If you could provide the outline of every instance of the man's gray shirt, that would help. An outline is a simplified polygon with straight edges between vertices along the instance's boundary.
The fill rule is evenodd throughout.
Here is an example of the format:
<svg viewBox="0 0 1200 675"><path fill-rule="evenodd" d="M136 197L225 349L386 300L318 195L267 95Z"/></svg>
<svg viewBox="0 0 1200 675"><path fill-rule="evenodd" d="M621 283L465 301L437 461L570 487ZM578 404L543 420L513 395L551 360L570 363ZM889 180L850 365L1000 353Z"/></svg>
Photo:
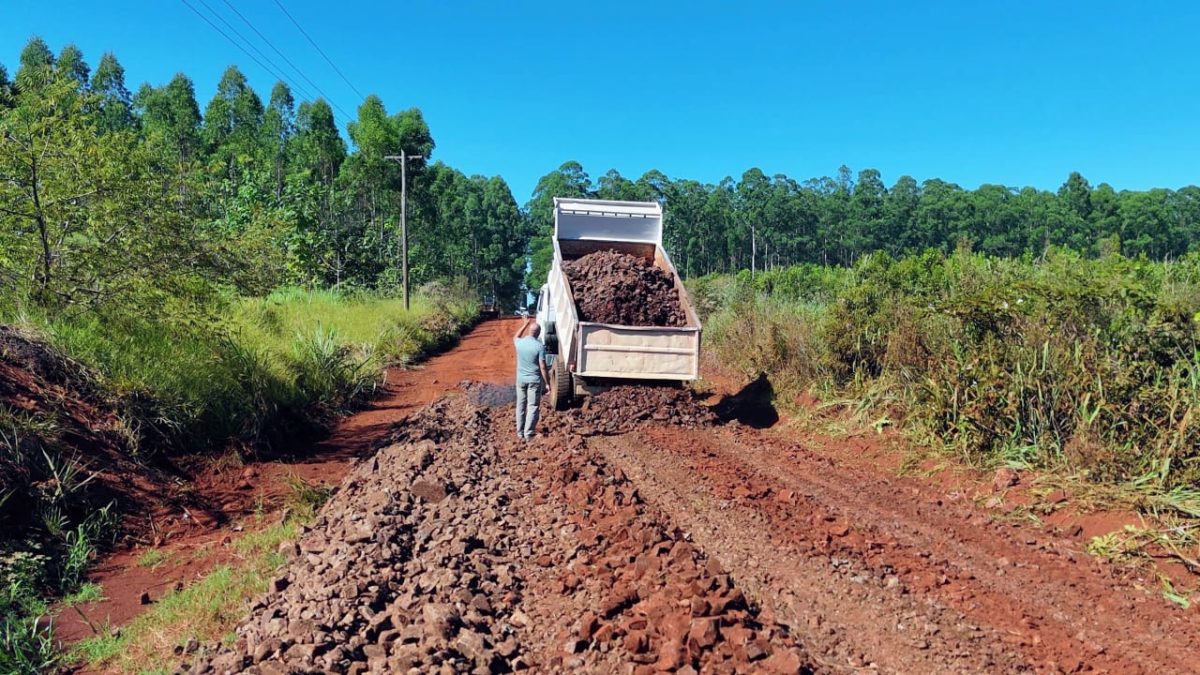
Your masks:
<svg viewBox="0 0 1200 675"><path fill-rule="evenodd" d="M544 358L545 349L540 340L534 337L527 336L514 340L517 356L517 370L516 375L518 384L533 384L542 382L539 365Z"/></svg>

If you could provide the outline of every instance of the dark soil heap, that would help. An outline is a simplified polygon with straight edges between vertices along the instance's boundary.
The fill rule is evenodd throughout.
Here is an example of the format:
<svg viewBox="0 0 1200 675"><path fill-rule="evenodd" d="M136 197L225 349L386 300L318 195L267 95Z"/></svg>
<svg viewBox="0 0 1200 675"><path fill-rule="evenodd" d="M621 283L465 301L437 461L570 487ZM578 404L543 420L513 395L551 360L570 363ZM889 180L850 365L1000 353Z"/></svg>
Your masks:
<svg viewBox="0 0 1200 675"><path fill-rule="evenodd" d="M612 250L605 250L586 255L576 260L564 262L563 267L567 275L581 320L585 321L630 326L683 327L687 320L671 276L641 257Z"/></svg>
<svg viewBox="0 0 1200 675"><path fill-rule="evenodd" d="M41 513L51 505L77 524L110 502L116 502L118 511L134 503L143 508L163 506L167 480L153 469L131 459L135 454L134 433L121 418L118 402L108 398L100 385L100 374L71 359L36 334L0 324L0 548L8 539L18 540L37 533L36 537L45 538ZM80 482L60 496L59 471L68 466L77 467Z"/></svg>
<svg viewBox="0 0 1200 675"><path fill-rule="evenodd" d="M670 386L622 385L585 398L582 407L560 413L571 421L568 425L572 432L581 436L624 434L643 423L658 422L686 428L698 428L712 425L716 420L716 416L698 400L691 390Z"/></svg>

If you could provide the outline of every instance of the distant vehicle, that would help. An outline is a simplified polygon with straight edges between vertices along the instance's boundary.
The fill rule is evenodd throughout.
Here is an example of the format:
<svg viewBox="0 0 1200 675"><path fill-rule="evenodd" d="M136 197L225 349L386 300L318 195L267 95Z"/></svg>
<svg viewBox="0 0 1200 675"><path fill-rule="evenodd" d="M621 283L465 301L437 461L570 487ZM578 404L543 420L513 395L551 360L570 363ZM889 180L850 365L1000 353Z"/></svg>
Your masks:
<svg viewBox="0 0 1200 675"><path fill-rule="evenodd" d="M575 396L590 394L625 380L687 381L698 378L701 326L678 274L662 245L663 209L659 203L554 198L553 263L546 283L539 291L535 312L547 353L552 355L550 397L557 409L565 408ZM580 321L570 286L561 264L607 248L643 257L671 275L687 320L684 327L625 326Z"/></svg>
<svg viewBox="0 0 1200 675"><path fill-rule="evenodd" d="M484 296L481 303L480 313L483 318L493 318L499 315L499 310L496 304L494 296Z"/></svg>

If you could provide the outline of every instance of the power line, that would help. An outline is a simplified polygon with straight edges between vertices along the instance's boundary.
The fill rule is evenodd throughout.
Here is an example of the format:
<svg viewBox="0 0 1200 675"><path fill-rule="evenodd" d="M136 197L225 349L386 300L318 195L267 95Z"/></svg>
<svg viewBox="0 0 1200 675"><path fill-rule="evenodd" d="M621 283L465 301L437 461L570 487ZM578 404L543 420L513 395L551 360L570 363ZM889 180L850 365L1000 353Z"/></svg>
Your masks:
<svg viewBox="0 0 1200 675"><path fill-rule="evenodd" d="M242 52L273 77L288 84L299 91L307 98L314 98L304 89L297 85L288 78L276 72L272 67L265 64L243 46L231 37L200 11L186 0L179 0L214 30ZM347 123L351 118L343 112L343 116L347 118ZM210 12L213 10L205 5ZM203 0L199 0L203 4Z"/></svg>
<svg viewBox="0 0 1200 675"><path fill-rule="evenodd" d="M252 49L274 69L281 71L284 70L279 66L260 50L238 30L234 27L222 16L217 12L204 0L195 0L243 42ZM305 98L314 98L310 92L287 79L285 76L279 75L273 70L271 74L275 76L280 80L286 80L290 84Z"/></svg>
<svg viewBox="0 0 1200 675"><path fill-rule="evenodd" d="M348 113L331 97L327 94L314 82L280 50L240 12L237 9L229 0L223 0L224 4L235 14L252 30L281 58L325 99L334 107L338 109L346 118L353 119L353 116Z"/></svg>
<svg viewBox="0 0 1200 675"><path fill-rule="evenodd" d="M279 0L273 0L280 9L306 38L350 88L361 98L366 98L348 79L342 72L301 26L294 17L290 14Z"/></svg>
<svg viewBox="0 0 1200 675"><path fill-rule="evenodd" d="M232 39L206 16L198 10L186 0L179 0L194 13L228 41L249 57L262 68L274 77L278 79L284 79L271 68L262 62L239 43Z"/></svg>

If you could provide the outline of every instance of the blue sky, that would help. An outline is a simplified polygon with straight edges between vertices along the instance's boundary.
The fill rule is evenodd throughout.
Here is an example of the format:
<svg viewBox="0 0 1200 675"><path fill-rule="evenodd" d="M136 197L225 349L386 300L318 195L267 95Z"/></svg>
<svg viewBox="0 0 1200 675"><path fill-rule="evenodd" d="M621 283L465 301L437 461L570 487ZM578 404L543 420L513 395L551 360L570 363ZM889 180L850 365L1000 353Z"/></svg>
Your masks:
<svg viewBox="0 0 1200 675"><path fill-rule="evenodd" d="M424 111L438 146L434 156L468 173L502 174L524 204L538 178L568 159L579 160L595 179L612 167L633 179L650 168L711 183L754 166L800 179L835 174L840 165L878 168L889 185L901 175L951 180L971 189L984 182L1055 189L1072 169L1122 190L1196 183L1200 148L1200 51L1196 47L1200 3L1056 2L833 3L457 2L324 2L281 0L360 92L380 94L390 112L415 105ZM40 34L56 52L69 40L79 45L93 67L104 50L114 51L125 67L131 90L144 80L160 85L179 70L193 77L202 109L227 64L237 63L264 97L275 79L176 0L148 2L55 2L6 0L0 12L0 61L14 71L19 51L30 35ZM228 0L344 109L353 113L360 100L270 0ZM255 37L221 0L188 0L203 12L205 3L249 37Z"/></svg>

